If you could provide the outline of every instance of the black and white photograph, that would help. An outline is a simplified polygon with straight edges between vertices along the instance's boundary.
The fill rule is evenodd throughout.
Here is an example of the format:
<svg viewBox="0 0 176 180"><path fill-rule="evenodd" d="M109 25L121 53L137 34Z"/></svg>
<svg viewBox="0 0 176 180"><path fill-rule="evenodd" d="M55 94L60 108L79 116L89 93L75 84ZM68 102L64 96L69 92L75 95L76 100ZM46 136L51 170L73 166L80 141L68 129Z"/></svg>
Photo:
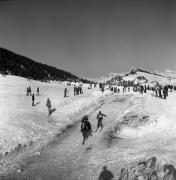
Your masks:
<svg viewBox="0 0 176 180"><path fill-rule="evenodd" d="M0 180L176 180L176 0L0 0Z"/></svg>

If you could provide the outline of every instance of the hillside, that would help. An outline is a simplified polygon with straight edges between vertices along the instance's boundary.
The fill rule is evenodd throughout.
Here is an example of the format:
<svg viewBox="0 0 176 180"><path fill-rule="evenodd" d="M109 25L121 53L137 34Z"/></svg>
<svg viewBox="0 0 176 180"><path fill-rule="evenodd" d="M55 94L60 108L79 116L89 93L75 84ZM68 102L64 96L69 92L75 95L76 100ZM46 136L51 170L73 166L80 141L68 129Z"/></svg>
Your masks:
<svg viewBox="0 0 176 180"><path fill-rule="evenodd" d="M5 75L8 74L29 78L36 80L59 80L63 81L64 80L68 80L75 81L79 79L79 78L72 74L68 72L58 69L54 67L48 66L48 65L36 62L26 57L15 53L6 49L2 48L0 48L0 65L1 63L0 69L0 73L5 74Z"/></svg>
<svg viewBox="0 0 176 180"><path fill-rule="evenodd" d="M85 77L86 80L87 78L87 80L99 83L101 82L104 83L114 78L115 77L116 77L120 74L116 73L109 73L107 77L106 76L102 76L97 78L89 78Z"/></svg>
<svg viewBox="0 0 176 180"><path fill-rule="evenodd" d="M158 82L161 85L172 84L176 85L176 74L175 72L170 70L166 70L165 72L160 72L154 71L156 72L150 72L146 70L141 69L137 69L133 68L129 73L125 73L120 75L121 79L122 77L122 82L123 80L128 81L133 81L135 85L136 84L148 84L146 85L155 86ZM110 83L118 83L118 78L120 76L116 76L112 78L107 82Z"/></svg>

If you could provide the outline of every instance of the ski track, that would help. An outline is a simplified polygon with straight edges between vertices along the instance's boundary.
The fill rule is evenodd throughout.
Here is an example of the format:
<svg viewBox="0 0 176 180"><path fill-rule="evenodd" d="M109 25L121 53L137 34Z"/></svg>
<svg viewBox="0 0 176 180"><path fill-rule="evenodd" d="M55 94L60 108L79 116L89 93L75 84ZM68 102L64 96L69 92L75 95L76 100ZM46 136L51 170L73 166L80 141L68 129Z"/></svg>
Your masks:
<svg viewBox="0 0 176 180"><path fill-rule="evenodd" d="M133 95L128 94L126 95L111 95L106 98L101 98L99 106L95 110L90 112L89 117L91 123L94 131L95 131L97 122L96 117L99 110L102 110L108 117L104 118L105 126L101 132L94 133L92 137L89 137L84 146L82 144L82 135L80 132L80 124L78 123L74 126L70 127L65 133L40 151L41 154L30 157L21 162L24 171L19 174L15 172L11 174L11 177L17 177L29 179L53 180L57 179L64 180L97 180L103 166L106 165L109 170L113 173L116 179L119 175L121 168L128 166L136 161L155 156L159 159L158 163L171 163L174 165L176 146L172 143L176 141L175 136L162 126L161 133L160 130L160 123L164 121L161 119L162 115L167 111L168 118L172 119L175 114L174 109L169 110L168 104L170 103L170 100L166 101L162 99L152 97L150 94L144 95L135 94ZM124 115L130 114L137 113L140 115L144 115L149 114L151 119L145 125L134 128L128 124L117 133L114 138L108 136L109 132L114 131L114 129ZM159 111L161 107L163 110L163 114Z"/></svg>
<svg viewBox="0 0 176 180"><path fill-rule="evenodd" d="M29 179L40 178L44 180L55 179L74 180L78 179L91 180L97 179L98 173L100 173L101 169L104 164L108 164L110 168L110 166L112 159L110 158L111 154L111 143L106 140L106 132L110 131L113 127L116 122L114 120L123 115L124 110L129 106L129 99L132 95L126 95L125 97L117 95L114 96L110 96L105 99L102 98L101 102L94 112L90 113L89 118L95 132L97 122L96 117L99 110L102 110L106 115L107 113L108 118L104 118L104 122L107 124L101 132L94 133L92 137L89 137L84 146L82 144L82 135L80 132L80 123L72 127L68 130L60 137L54 142L49 144L49 145L41 150L41 155L32 157L27 159L26 161L22 163L25 168L21 175L23 178L28 177ZM116 99L116 104L111 102ZM110 156L108 158L106 153Z"/></svg>
<svg viewBox="0 0 176 180"><path fill-rule="evenodd" d="M32 111L21 107L31 105L31 99L18 94L16 90L25 93L14 85L8 88L17 88L12 97L12 102L16 102L15 108L20 110L18 112L14 112L14 116L25 120L25 124L20 125L18 121L10 122L19 129L19 139L28 132L33 131L35 137L35 130L40 132L40 137L45 137L47 131L52 129L56 124L58 129L61 125L57 118L64 119L64 124L69 126L62 135L58 136L43 148L39 150L41 155L34 154L30 156L21 157L17 154L15 160L9 158L9 162L14 163L11 170L7 163L6 171L9 171L8 179L28 179L53 180L58 179L63 180L97 180L103 166L106 165L109 170L113 172L114 176L118 178L121 168L126 167L135 161L156 156L160 163L169 163L176 165L175 161L176 141L176 123L175 119L176 115L175 109L176 105L176 97L174 93L170 93L167 100L160 99L155 97L149 92L147 94L129 93L121 95L106 94L105 96L100 97L99 101L90 105L90 101L86 101L90 94L85 94L84 96L74 97L69 97L57 104L56 108L63 107L55 113L49 118L43 115L43 109L36 106ZM86 142L84 146L82 144L82 135L80 132L80 123L76 123L84 113L88 114L94 131L97 123L96 116L100 109L109 117L104 118L105 126L101 132L94 133ZM116 127L123 121L123 116L136 115L138 119L144 115L149 116L149 121L142 125L139 123L137 127L132 126L130 121L111 137L111 132L114 132ZM2 115L7 110L11 110L12 106L8 105L8 96L3 96L6 109L2 109ZM89 110L83 109L79 112L79 106L82 100L91 106ZM7 138L8 133L12 136L14 132L13 128L9 128L9 132L5 129L1 128L1 135L5 134ZM52 88L47 87L44 96L53 94L51 93L57 90L54 84ZM60 97L60 92L52 97L54 105L57 101L57 97ZM7 144L11 139L1 139L2 143ZM13 119L12 114L8 114L7 119ZM20 167L24 170L19 173L16 172ZM65 111L69 111L67 120ZM25 134L22 129L29 129ZM20 98L22 101L18 102L16 99ZM77 111L73 111L78 104ZM35 111L33 116L30 112ZM45 107L44 103L39 105ZM18 142L18 135L15 140ZM3 167L2 161L0 166ZM71 121L73 125L69 125ZM3 120L0 125L3 125ZM2 91L1 94L6 93ZM27 85L25 83L21 85ZM14 94L15 98L13 99ZM42 120L40 121L41 116Z"/></svg>

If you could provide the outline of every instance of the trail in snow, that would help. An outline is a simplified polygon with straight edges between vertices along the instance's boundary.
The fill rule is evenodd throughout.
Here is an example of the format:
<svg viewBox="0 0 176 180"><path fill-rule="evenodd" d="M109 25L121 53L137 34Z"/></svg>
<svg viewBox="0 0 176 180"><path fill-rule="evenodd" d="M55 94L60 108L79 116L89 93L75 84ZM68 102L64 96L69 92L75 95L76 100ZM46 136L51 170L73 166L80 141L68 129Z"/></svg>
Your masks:
<svg viewBox="0 0 176 180"><path fill-rule="evenodd" d="M67 87L70 92L70 97L66 98L63 97L64 93L63 92L67 84L63 83L53 82L49 84L36 81L32 80L29 82L24 78L13 76L5 76L7 77L0 76L0 97L1 95L0 104L1 107L0 112L0 154L5 154L6 151L9 152L13 151L17 144L25 144L31 141L42 141L42 139L46 140L60 131L60 132L69 125L74 123L78 114L83 110L96 103L101 96L105 96L98 89L88 90L86 85L83 86L84 93L83 95L75 96L73 94L73 86ZM27 86L31 86L32 92L36 93L37 87L40 87L40 96L36 96L35 102L36 106L32 107L32 101L31 97L25 95ZM46 100L49 96L52 106L52 108L56 108L56 110L48 120L46 104Z"/></svg>
<svg viewBox="0 0 176 180"><path fill-rule="evenodd" d="M79 125L73 127L63 135L63 137L56 139L56 141L40 151L41 155L32 157L23 162L24 171L19 175L22 177L30 177L30 179L37 177L45 180L62 178L68 180L75 180L79 179L84 180L97 180L103 166L106 165L113 173L115 177L119 177L120 169L128 166L135 161L155 156L159 159L158 163L171 163L175 166L175 155L176 147L174 143L176 140L176 136L173 135L167 127L162 126L156 127L161 123L165 123L166 126L170 121L167 122L162 119L156 119L162 115L159 108L163 108L163 114L168 110L169 115L173 115L168 106L172 101L168 99L168 101L160 99L154 98L150 95L139 95L113 96L109 98L101 108L89 115L89 119L93 125L93 129L96 130L96 116L99 110L101 110L108 115L108 118L104 120L107 124L102 131L98 133L94 133L93 137L89 138L85 146L81 146L82 139ZM114 134L110 134L115 131L115 127L121 122L121 119L130 114L132 115L136 114L140 115L130 121L118 132ZM148 113L149 118L154 118L141 125L139 119ZM134 121L138 121L134 127ZM172 99L176 96L173 94L171 98ZM152 123L154 119L155 123Z"/></svg>
<svg viewBox="0 0 176 180"><path fill-rule="evenodd" d="M79 179L83 180L92 180L96 179L101 170L102 167L105 163L111 169L111 162L113 162L113 156L111 159L111 145L113 148L113 142L109 142L109 137L107 133L111 131L116 123L114 120L123 115L124 110L129 106L129 101L128 99L132 96L128 95L127 96L120 98L120 96L112 96L107 98L107 100L103 100L104 102L102 106L88 116L92 125L95 132L97 122L96 117L99 110L101 110L109 117L104 119L104 122L108 124L106 125L101 132L93 133L93 136L89 138L83 147L82 142L82 135L80 132L80 124L73 127L69 130L65 132L65 134L47 147L41 150L41 155L32 157L23 162L24 170L21 175L23 177L28 177L33 180L36 177L40 178L44 180L52 179L52 180L61 178L71 180L75 180ZM115 103L111 103L114 101L115 99ZM109 155L109 160L107 159Z"/></svg>
<svg viewBox="0 0 176 180"><path fill-rule="evenodd" d="M20 95L16 88L12 97L12 104L15 105L15 110L19 110L20 114L13 113L19 116L19 120L12 121L13 118L11 113L7 114L11 109L8 105L9 99L9 95L16 86L12 82L13 87L9 88L7 92L2 92L2 87L0 93L6 95L1 102L6 104L1 112L1 117L6 118L1 124L2 126L0 134L1 136L7 131L5 136L10 138L6 141L11 143L10 139L15 133L15 124L20 130L14 138L17 138L21 132L21 137L27 134L23 129L29 129L29 132L40 132L42 139L49 132L50 137L52 130L55 126L61 128L70 124L74 124L83 114L88 106L92 106L92 110L99 106L96 111L91 113L89 117L93 125L93 128L96 129L96 118L97 111L101 110L109 116L105 120L106 125L101 132L96 134L88 139L85 146L81 145L82 139L79 125L70 126L69 130L65 132L63 136L58 138L40 151L40 155L29 157L16 159L16 167L23 167L24 171L19 174L15 172L15 176L28 177L33 180L36 177L43 179L57 179L60 177L67 180L74 180L78 179L85 180L96 180L104 164L109 168L117 178L121 168L127 166L134 161L153 156L157 157L161 163L171 163L175 166L176 136L176 114L174 110L176 109L176 97L175 93L170 93L167 100L156 98L149 93L145 95L135 93L123 95L110 95L102 96L97 90L93 91L87 91L83 96L77 97L72 97L65 99L61 98L64 85L59 85L54 83L46 86L42 86L44 94L41 96L41 100L45 99L49 94L52 98L54 107L61 107L57 113L53 113L52 118L43 115L45 106L43 102L33 109L25 111L27 106L32 104L30 99L26 104L26 97ZM58 88L60 92L52 95ZM80 109L84 104L84 108L80 112ZM100 104L96 101L101 98ZM20 85L21 81L18 85L22 87L25 83ZM1 144L6 143L5 139ZM8 85L4 83L4 88ZM15 100L20 99L19 103ZM59 96L61 99L58 101Z"/></svg>

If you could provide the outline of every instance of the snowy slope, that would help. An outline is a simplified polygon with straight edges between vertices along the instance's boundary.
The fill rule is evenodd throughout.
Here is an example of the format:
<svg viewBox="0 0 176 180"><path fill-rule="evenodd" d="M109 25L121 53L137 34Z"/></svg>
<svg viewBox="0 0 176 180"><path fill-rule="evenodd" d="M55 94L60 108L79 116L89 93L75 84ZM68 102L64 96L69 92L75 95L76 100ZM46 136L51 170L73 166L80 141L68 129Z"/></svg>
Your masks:
<svg viewBox="0 0 176 180"><path fill-rule="evenodd" d="M176 72L171 70L166 70L165 72L166 76L173 78L176 78Z"/></svg>
<svg viewBox="0 0 176 180"><path fill-rule="evenodd" d="M169 94L169 97L165 100L151 96L153 95L149 93L149 94L142 96L140 94L138 99L135 95L133 98L132 101L139 105L127 109L124 114L126 115L130 112L134 114L136 113L140 114L148 114L150 118L148 122L136 128L132 127L125 127L121 133L122 134L131 138L154 138L152 139L158 138L162 136L162 138L171 138L176 137L176 130L175 132L176 126L176 122L175 120L176 114L175 110L176 106L176 96L175 92ZM142 97L142 102L141 100Z"/></svg>
<svg viewBox="0 0 176 180"><path fill-rule="evenodd" d="M62 130L67 126L77 120L76 115L81 112L82 109L89 106L97 101L102 95L102 94L98 89L88 90L86 84L84 87L84 95L77 96L73 96L73 86L67 87L70 93L70 97L66 98L63 97L63 91L66 86L66 82L64 83L59 83L55 82L49 83L44 83L37 81L32 80L28 81L24 78L19 77L15 76L8 76L4 77L0 75L0 128L0 153L4 153L9 150L14 148L18 143L24 144L30 142L30 139L34 141L38 139L46 139L56 133L58 133ZM26 88L30 85L35 94L38 86L40 87L40 91L41 95L36 97L35 103L39 103L36 106L32 107L32 103L31 96L26 96ZM48 97L50 98L52 107L57 109L54 113L49 118L47 114L46 101Z"/></svg>
<svg viewBox="0 0 176 180"><path fill-rule="evenodd" d="M42 158L34 162L32 171L39 167L38 172L47 170L48 166L52 173L53 167L59 168L65 165L67 170L68 166L74 167L76 171L70 171L78 174L78 176L87 176L87 178L79 178L90 180L90 175L92 180L97 179L98 174L103 165L108 165L117 177L121 168L126 167L135 161L155 156L159 159L161 163L166 163L175 162L175 155L176 147L175 143L176 137L176 111L176 92L170 92L166 100L155 97L149 90L146 95L135 92L110 95L108 100L101 109L107 116L104 121L108 123L103 129L101 133L94 133L86 145L90 146L94 149L86 151L81 144L80 132L73 128L70 135L64 139L63 143L59 143L55 148L51 146L51 151L48 156L53 161L48 161L48 157L41 162ZM89 90L84 88L85 94L78 97L73 97L71 90L74 87L69 87L71 98L63 99L63 90L66 84L61 84L55 83L47 84L34 81L29 82L22 78L16 77L9 76L0 78L0 92L1 96L0 103L4 110L0 110L1 120L0 134L1 146L1 153L17 143L22 143L30 140L34 140L38 137L41 138L48 138L61 129L69 124L72 124L76 119L76 114L80 114L80 109L87 107L98 100L97 99L103 95L96 89ZM33 90L39 85L41 90L41 96L38 97L36 102L41 101L40 105L33 107L31 105L31 98L24 95L25 91L25 87L30 84ZM48 95L51 99L52 105L58 109L53 115L48 119L45 104ZM98 111L98 109L89 116L92 124L93 130L97 127L95 119ZM159 80L158 76L144 72L136 72L143 75L147 78ZM87 157L87 161L80 161L80 156ZM68 154L74 161L68 161ZM45 155L42 150L41 157L45 157ZM162 82L164 77L159 76ZM81 168L84 162L84 169ZM77 162L75 166L75 160Z"/></svg>
<svg viewBox="0 0 176 180"><path fill-rule="evenodd" d="M49 177L45 179L56 179L53 177L59 177L59 173L63 173L63 179L67 179L71 180L75 179L88 180L97 180L102 169L102 166L106 165L110 171L112 171L115 177L119 177L120 170L137 161L143 161L144 158L157 157L157 162L164 164L165 163L171 163L175 165L175 153L176 147L175 143L176 131L175 113L176 103L176 96L175 92L169 93L168 99L166 100L154 97L149 91L146 95L137 93L129 95L129 94L111 96L109 100L101 108L102 111L106 113L107 117L104 121L106 125L100 133L93 133L93 136L89 138L84 147L81 144L81 140L79 130L79 128L72 128L66 137L62 141L57 144L45 149L39 157L34 156L25 167L25 175L39 175L39 177ZM89 120L91 121L93 130L96 130L96 123L95 118L99 109L89 116ZM125 125L121 128L116 128L120 123ZM63 171L59 171L60 168Z"/></svg>
<svg viewBox="0 0 176 180"><path fill-rule="evenodd" d="M122 79L126 81L134 81L136 83L149 84L147 85L153 86L157 84L158 82L161 85L165 85L169 84L176 85L176 72L170 70L166 70L166 72L164 73L156 71L154 72L150 72L145 70L139 69L134 69L133 72L128 73L124 74L121 75ZM115 78L113 77L111 80L112 80Z"/></svg>
<svg viewBox="0 0 176 180"><path fill-rule="evenodd" d="M88 78L86 77L84 78L94 82L99 82L97 83L101 82L104 83L117 76L118 75L120 74L117 73L109 73L108 77L102 76L103 77L93 78Z"/></svg>

